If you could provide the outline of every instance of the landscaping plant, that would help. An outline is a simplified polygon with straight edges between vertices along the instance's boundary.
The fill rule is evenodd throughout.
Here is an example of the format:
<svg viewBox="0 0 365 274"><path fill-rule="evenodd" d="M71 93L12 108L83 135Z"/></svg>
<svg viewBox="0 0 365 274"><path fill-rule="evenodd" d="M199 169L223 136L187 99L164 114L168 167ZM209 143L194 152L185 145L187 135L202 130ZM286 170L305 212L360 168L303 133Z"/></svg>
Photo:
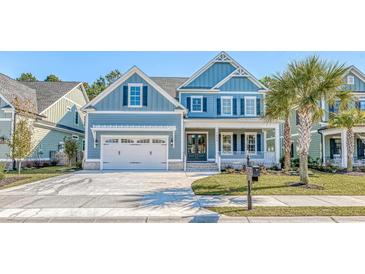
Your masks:
<svg viewBox="0 0 365 274"><path fill-rule="evenodd" d="M69 166L71 166L73 161L77 158L76 157L78 150L78 145L76 141L70 138L66 138L64 142L64 151L67 156L69 162Z"/></svg>

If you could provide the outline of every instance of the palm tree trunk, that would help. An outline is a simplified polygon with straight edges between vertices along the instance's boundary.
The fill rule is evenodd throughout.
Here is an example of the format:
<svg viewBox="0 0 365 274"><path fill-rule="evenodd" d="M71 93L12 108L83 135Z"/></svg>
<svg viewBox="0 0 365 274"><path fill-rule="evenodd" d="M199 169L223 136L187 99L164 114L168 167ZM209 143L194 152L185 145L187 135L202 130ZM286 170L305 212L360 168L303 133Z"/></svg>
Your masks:
<svg viewBox="0 0 365 274"><path fill-rule="evenodd" d="M347 170L348 172L352 172L353 170L353 163L354 145L354 133L352 128L348 129L347 129L346 133L347 143Z"/></svg>
<svg viewBox="0 0 365 274"><path fill-rule="evenodd" d="M290 119L289 115L285 118L284 129L284 170L285 172L289 172L291 167L291 136Z"/></svg>
<svg viewBox="0 0 365 274"><path fill-rule="evenodd" d="M300 181L304 184L308 185L309 183L308 166L308 162L309 148L311 140L312 117L311 111L305 109L298 112L299 120L298 131L299 135L298 142L298 146L300 165Z"/></svg>

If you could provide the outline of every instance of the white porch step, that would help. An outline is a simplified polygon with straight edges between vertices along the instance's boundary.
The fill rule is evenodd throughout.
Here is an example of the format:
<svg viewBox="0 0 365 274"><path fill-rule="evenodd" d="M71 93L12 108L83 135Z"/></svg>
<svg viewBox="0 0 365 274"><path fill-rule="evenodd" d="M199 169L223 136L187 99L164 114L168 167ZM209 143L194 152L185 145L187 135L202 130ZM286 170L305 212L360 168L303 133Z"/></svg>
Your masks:
<svg viewBox="0 0 365 274"><path fill-rule="evenodd" d="M186 162L186 167L187 171L218 171L218 167L217 163L213 162L188 162L187 164Z"/></svg>

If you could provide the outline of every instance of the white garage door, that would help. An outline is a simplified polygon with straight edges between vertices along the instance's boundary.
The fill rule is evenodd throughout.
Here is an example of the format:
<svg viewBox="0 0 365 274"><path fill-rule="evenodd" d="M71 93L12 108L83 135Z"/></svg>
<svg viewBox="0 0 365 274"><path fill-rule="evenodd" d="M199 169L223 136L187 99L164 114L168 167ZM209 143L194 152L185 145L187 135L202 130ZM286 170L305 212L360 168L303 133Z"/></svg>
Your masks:
<svg viewBox="0 0 365 274"><path fill-rule="evenodd" d="M103 169L167 169L167 147L166 138L162 137L156 137L142 136L140 137L117 137L103 138L102 149L102 153Z"/></svg>

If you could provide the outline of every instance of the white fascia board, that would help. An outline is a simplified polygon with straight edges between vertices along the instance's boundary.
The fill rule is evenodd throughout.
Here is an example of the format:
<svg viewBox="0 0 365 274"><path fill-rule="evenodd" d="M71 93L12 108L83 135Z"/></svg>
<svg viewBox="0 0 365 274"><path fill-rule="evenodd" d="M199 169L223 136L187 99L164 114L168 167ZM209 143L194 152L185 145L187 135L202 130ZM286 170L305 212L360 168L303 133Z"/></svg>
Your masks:
<svg viewBox="0 0 365 274"><path fill-rule="evenodd" d="M117 80L91 101L82 108L82 110L89 106L93 106L113 91L131 76L135 73L137 74L143 79L160 93L167 99L176 106L186 110L184 106L182 105L175 99L164 90L152 80L141 70L136 66L133 66L131 69L124 74Z"/></svg>
<svg viewBox="0 0 365 274"><path fill-rule="evenodd" d="M154 114L171 115L177 114L175 115L180 115L186 113L182 110L168 111L104 111L90 110L86 112L90 114L131 114L135 115L144 114Z"/></svg>
<svg viewBox="0 0 365 274"><path fill-rule="evenodd" d="M13 110L15 109L13 105L1 94L0 93L0 98L6 103L10 106L11 106Z"/></svg>
<svg viewBox="0 0 365 274"><path fill-rule="evenodd" d="M349 72L347 73L352 73L359 78L364 82L365 82L365 76L356 66L352 65L349 69Z"/></svg>
<svg viewBox="0 0 365 274"><path fill-rule="evenodd" d="M46 124L45 124L41 122L36 122L35 121L34 126L39 127L46 128L52 130L54 130L70 134L76 134L84 136L86 134L76 131L74 131L70 129L61 128L59 127Z"/></svg>

